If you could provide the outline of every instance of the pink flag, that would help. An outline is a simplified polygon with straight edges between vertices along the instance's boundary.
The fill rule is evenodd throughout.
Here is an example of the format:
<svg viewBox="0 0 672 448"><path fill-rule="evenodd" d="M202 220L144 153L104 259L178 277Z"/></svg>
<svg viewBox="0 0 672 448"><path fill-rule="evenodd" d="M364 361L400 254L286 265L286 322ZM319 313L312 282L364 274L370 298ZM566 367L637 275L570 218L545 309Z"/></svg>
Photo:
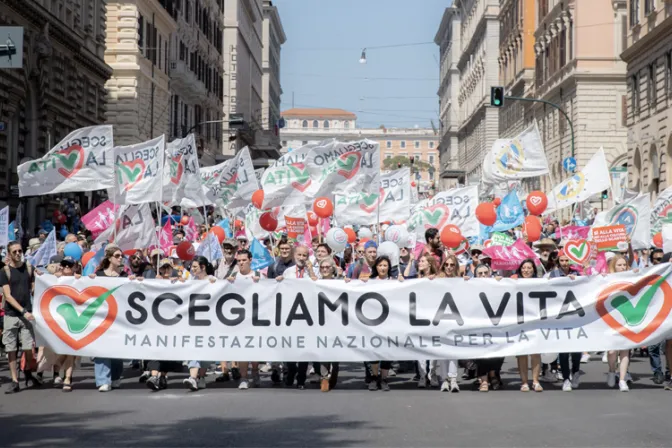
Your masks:
<svg viewBox="0 0 672 448"><path fill-rule="evenodd" d="M119 204L113 204L111 201L107 200L82 217L82 221L86 228L91 232L94 239L96 239L100 234L114 223L115 215L119 208Z"/></svg>
<svg viewBox="0 0 672 448"><path fill-rule="evenodd" d="M590 230L590 226L577 226L573 225L559 228L556 232L558 238L561 239L573 240L580 239L584 239L588 238L588 234Z"/></svg>
<svg viewBox="0 0 672 448"><path fill-rule="evenodd" d="M170 219L168 219L163 227L159 233L159 243L160 249L165 253L163 254L169 255L171 247L173 243L173 239L172 228L170 223Z"/></svg>
<svg viewBox="0 0 672 448"><path fill-rule="evenodd" d="M188 224L184 226L185 238L186 240L191 241L196 241L196 240L198 236L198 229L193 219L193 217L190 217Z"/></svg>
<svg viewBox="0 0 672 448"><path fill-rule="evenodd" d="M321 222L322 227L321 231L322 235L326 235L330 229L331 228L330 224L330 220L328 218L324 218L320 220Z"/></svg>
<svg viewBox="0 0 672 448"><path fill-rule="evenodd" d="M517 269L521 262L529 258L535 260L535 263L538 263L538 257L522 240L518 240L512 245L507 247L505 246L492 246L483 250L483 254L490 257L492 261L492 268L495 270L513 270Z"/></svg>

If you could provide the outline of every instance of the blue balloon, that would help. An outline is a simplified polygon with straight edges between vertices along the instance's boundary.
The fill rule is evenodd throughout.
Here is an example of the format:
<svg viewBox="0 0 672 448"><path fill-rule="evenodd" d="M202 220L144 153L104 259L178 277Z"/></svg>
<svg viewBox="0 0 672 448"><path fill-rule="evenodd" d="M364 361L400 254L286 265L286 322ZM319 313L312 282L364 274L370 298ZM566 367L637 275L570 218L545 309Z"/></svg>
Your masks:
<svg viewBox="0 0 672 448"><path fill-rule="evenodd" d="M75 261L80 261L81 258L83 253L82 248L77 243L73 242L66 244L65 248L64 249L64 256L68 257L72 257Z"/></svg>
<svg viewBox="0 0 672 448"><path fill-rule="evenodd" d="M61 229L59 233L61 238L64 239L68 234L68 230L64 225Z"/></svg>

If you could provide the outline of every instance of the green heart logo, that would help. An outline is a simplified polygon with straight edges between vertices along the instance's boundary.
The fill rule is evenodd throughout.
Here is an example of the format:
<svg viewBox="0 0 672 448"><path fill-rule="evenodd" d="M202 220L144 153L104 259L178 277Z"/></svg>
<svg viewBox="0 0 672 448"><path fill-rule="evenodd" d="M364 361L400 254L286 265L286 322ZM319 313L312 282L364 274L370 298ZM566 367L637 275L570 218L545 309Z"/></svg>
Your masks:
<svg viewBox="0 0 672 448"><path fill-rule="evenodd" d="M174 157L170 158L170 172L171 182L174 184L179 185L182 176L184 171L184 168L182 162L182 155L177 156L179 157Z"/></svg>
<svg viewBox="0 0 672 448"><path fill-rule="evenodd" d="M337 173L342 176L349 180L356 175L359 170L361 159L361 152L348 152L341 155L336 161L338 169Z"/></svg>
<svg viewBox="0 0 672 448"><path fill-rule="evenodd" d="M123 162L117 165L119 176L119 183L124 184L124 177L128 180L124 188L125 191L129 191L142 180L146 167L144 161L140 159L128 162Z"/></svg>
<svg viewBox="0 0 672 448"><path fill-rule="evenodd" d="M79 145L72 145L72 146L54 153L54 157L59 161L62 167L57 170L63 177L69 178L76 174L82 167L84 162L84 149Z"/></svg>
<svg viewBox="0 0 672 448"><path fill-rule="evenodd" d="M436 204L422 210L423 215L425 223L425 229L433 227L441 229L446 222L447 222L450 215L450 211L448 207L444 204Z"/></svg>
<svg viewBox="0 0 672 448"><path fill-rule="evenodd" d="M308 171L303 163L295 163L288 166L290 170L291 174L295 180L291 182L292 187L302 192L303 192L310 186L311 182L310 175Z"/></svg>
<svg viewBox="0 0 672 448"><path fill-rule="evenodd" d="M370 214L374 212L377 206L383 201L384 197L384 190L381 186L379 193L373 194L361 194L361 198L364 203L359 205L362 210Z"/></svg>
<svg viewBox="0 0 672 448"><path fill-rule="evenodd" d="M590 244L584 239L579 240L570 240L565 243L565 254L570 260L572 262L579 265L584 265L588 260L590 256Z"/></svg>

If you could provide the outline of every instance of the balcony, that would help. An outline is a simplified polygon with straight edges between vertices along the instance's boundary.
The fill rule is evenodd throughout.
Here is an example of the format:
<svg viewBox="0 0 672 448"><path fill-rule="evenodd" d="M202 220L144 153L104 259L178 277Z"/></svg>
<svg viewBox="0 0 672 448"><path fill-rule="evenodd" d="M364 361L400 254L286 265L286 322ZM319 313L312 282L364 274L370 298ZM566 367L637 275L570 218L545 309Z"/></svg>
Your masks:
<svg viewBox="0 0 672 448"><path fill-rule="evenodd" d="M173 86L177 92L188 100L195 101L205 101L208 97L208 92L203 82L199 81L195 73L192 72L185 61L177 60L170 61L170 76Z"/></svg>

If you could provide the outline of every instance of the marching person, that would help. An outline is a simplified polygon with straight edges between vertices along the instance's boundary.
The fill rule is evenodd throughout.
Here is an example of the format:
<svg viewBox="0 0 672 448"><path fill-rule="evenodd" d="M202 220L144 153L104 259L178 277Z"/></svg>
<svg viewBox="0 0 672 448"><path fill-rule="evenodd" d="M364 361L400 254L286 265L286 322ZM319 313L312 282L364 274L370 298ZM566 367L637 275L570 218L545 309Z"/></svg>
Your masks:
<svg viewBox="0 0 672 448"><path fill-rule="evenodd" d="M618 387L621 392L629 392L629 387L627 381L630 356L630 349L624 350L608 350L608 370L607 385L611 388L616 387L616 362L620 356L619 371L619 376ZM627 259L624 255L618 254L609 259L608 268L609 274L629 271L630 267Z"/></svg>
<svg viewBox="0 0 672 448"><path fill-rule="evenodd" d="M3 327L3 344L7 353L12 383L4 394L12 394L20 391L20 386L18 380L18 368L17 364L19 345L26 358L24 374L26 387L32 387L41 385L38 379L34 377L28 367L32 364L34 342L33 322L31 294L34 288L34 269L29 263L23 261L23 251L19 242L13 241L7 245L8 262L0 272L0 283L2 287L5 305L5 313Z"/></svg>
<svg viewBox="0 0 672 448"><path fill-rule="evenodd" d="M377 259L377 244L373 241L369 239L362 247L361 243L357 248L357 253L361 257L349 267L347 278L350 279L360 279L358 280L368 279L371 275L373 267Z"/></svg>
<svg viewBox="0 0 672 448"><path fill-rule="evenodd" d="M222 243L222 249L223 257L220 261L217 269L215 273L215 278L222 280L226 280L233 276L238 272L238 267L236 259L236 252L238 245L238 241L232 238L227 238ZM215 382L225 382L230 380L231 376L229 373L228 365L228 361L220 361L221 370L221 374L216 378ZM232 369L236 381L240 379L238 365L236 362L232 362Z"/></svg>
<svg viewBox="0 0 672 448"><path fill-rule="evenodd" d="M270 279L274 279L282 275L286 270L294 265L294 259L292 251L292 247L286 236L282 236L276 246L279 254L276 258L274 263L270 265L267 271L267 277Z"/></svg>
<svg viewBox="0 0 672 448"><path fill-rule="evenodd" d="M436 371L438 364L436 360L428 360L422 359L417 361L419 372L418 388L426 388L428 382L431 387L439 387L438 379L436 377ZM430 280L434 280L438 273L437 259L432 255L425 253L419 258L417 270L419 279L427 278ZM410 271L410 264L406 271Z"/></svg>
<svg viewBox="0 0 672 448"><path fill-rule="evenodd" d="M424 253L427 254L432 255L436 260L437 265L441 265L443 263L444 253L439 230L435 228L430 228L425 231L425 238L427 243L424 249Z"/></svg>
<svg viewBox="0 0 672 448"><path fill-rule="evenodd" d="M458 361L453 359L448 359L446 360L440 360L439 362L443 371L444 377L440 390L443 392L449 392L456 393L460 391L457 381ZM441 278L455 278L459 277L459 264L457 258L454 254L451 253L446 255L445 259L440 269L439 276Z"/></svg>
<svg viewBox="0 0 672 448"><path fill-rule="evenodd" d="M339 370L339 363L335 362L320 362L321 386L321 392L328 392L336 387ZM319 260L320 278L322 280L333 280L338 279L337 266L333 259L329 257Z"/></svg>
<svg viewBox="0 0 672 448"><path fill-rule="evenodd" d="M58 358L54 366L54 385L61 387L63 392L67 393L72 391L72 380L74 369L74 367L77 357L72 355L61 355ZM74 277L77 279L81 278L81 265L71 257L64 257L60 264L61 269L54 275L57 277ZM65 377L63 378L59 377L59 372L62 367Z"/></svg>

